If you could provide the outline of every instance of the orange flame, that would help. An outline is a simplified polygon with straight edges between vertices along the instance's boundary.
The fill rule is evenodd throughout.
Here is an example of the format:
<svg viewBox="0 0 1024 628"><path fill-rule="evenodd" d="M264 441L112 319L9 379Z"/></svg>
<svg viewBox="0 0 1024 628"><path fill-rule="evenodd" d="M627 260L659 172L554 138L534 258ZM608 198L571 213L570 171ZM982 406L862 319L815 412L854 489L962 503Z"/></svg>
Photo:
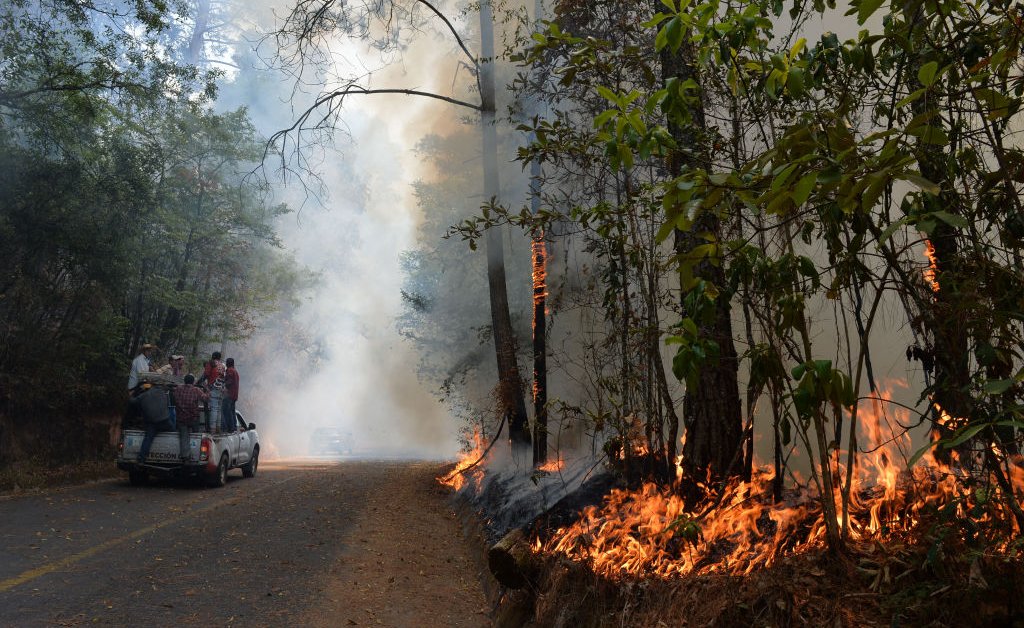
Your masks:
<svg viewBox="0 0 1024 628"><path fill-rule="evenodd" d="M543 231L540 231L532 240L531 244L532 258L532 267L533 299L535 306L542 304L548 295L546 283L546 271L547 253L546 244Z"/></svg>
<svg viewBox="0 0 1024 628"><path fill-rule="evenodd" d="M550 460L536 468L540 471L547 472L551 473L561 471L564 467L564 460L560 457L555 460Z"/></svg>
<svg viewBox="0 0 1024 628"><path fill-rule="evenodd" d="M939 417L936 421L939 425L950 429L955 431L966 424L966 420L962 418L952 416L937 403L933 403L934 407L938 411Z"/></svg>
<svg viewBox="0 0 1024 628"><path fill-rule="evenodd" d="M473 446L469 451L462 454L454 469L447 474L436 478L438 482L457 491L461 490L465 485L467 475L474 476L478 489L483 477L483 470L478 466L470 471L470 468L479 461L483 454L485 446L483 437L479 429L475 428L472 437Z"/></svg>
<svg viewBox="0 0 1024 628"><path fill-rule="evenodd" d="M547 315L546 304L546 299L548 295L546 281L547 249L543 229L535 233L531 243L532 257L532 277L534 312L539 308L545 308L543 313ZM536 403L540 394L538 377L535 370L531 389L533 402ZM533 316L531 324L534 336L538 333L536 327L537 317Z"/></svg>
<svg viewBox="0 0 1024 628"><path fill-rule="evenodd" d="M929 262L929 266L923 272L924 279L928 282L933 292L939 292L940 288L937 278L937 270L938 272L937 260L934 246L930 240L924 239L925 249L924 253Z"/></svg>
<svg viewBox="0 0 1024 628"><path fill-rule="evenodd" d="M587 508L577 523L557 531L543 548L590 564L597 573L611 578L624 575L665 577L717 572L741 575L776 562L780 557L805 551L824 543L825 525L818 495L811 489L791 490L782 504L771 503L771 470L755 470L751 482L734 481L689 510L681 498L670 490L648 483L635 490L614 490L600 506ZM899 426L911 424L909 412L891 404L891 393L887 391L858 411L861 448L852 477L847 533L854 542L907 533L920 521L926 511L949 505L963 515L971 508L972 493L964 488L965 471L939 464L931 455L925 455L917 466L906 469L911 437ZM1024 492L1024 468L1019 460L1011 473L1016 492ZM1015 527L1009 510L990 509ZM846 477L842 464L834 464L835 477ZM837 489L836 502L841 501L841 489Z"/></svg>

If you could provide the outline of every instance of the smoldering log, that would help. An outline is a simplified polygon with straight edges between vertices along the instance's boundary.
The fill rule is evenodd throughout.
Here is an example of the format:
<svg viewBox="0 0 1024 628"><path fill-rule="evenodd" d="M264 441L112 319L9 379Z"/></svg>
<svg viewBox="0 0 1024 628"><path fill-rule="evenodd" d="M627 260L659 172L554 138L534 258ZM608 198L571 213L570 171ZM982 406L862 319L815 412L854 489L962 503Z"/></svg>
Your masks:
<svg viewBox="0 0 1024 628"><path fill-rule="evenodd" d="M533 551L530 538L545 537L557 529L574 523L580 516L582 510L588 506L599 504L618 482L613 475L605 473L586 481L576 490L562 498L553 506L522 527L514 528L488 550L488 565L492 574L503 586L513 589L523 588L535 579L540 570L540 559Z"/></svg>
<svg viewBox="0 0 1024 628"><path fill-rule="evenodd" d="M492 574L503 586L513 589L523 588L532 581L539 571L538 559L532 551L527 534L522 528L515 528L488 550L488 565Z"/></svg>

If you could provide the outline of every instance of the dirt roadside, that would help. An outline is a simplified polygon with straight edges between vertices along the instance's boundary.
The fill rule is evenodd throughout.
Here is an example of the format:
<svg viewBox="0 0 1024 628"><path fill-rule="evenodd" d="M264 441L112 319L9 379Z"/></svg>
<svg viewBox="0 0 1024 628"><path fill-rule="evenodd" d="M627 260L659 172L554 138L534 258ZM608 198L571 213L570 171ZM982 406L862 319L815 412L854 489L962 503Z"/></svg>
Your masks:
<svg viewBox="0 0 1024 628"><path fill-rule="evenodd" d="M299 621L299 625L324 627L353 626L436 627L478 627L491 625L490 612L483 585L486 575L481 554L473 551L471 541L466 541L448 491L436 483L435 478L442 469L436 462L389 466L385 481L368 494L355 519L352 541L333 571L337 578L326 587L324 600Z"/></svg>

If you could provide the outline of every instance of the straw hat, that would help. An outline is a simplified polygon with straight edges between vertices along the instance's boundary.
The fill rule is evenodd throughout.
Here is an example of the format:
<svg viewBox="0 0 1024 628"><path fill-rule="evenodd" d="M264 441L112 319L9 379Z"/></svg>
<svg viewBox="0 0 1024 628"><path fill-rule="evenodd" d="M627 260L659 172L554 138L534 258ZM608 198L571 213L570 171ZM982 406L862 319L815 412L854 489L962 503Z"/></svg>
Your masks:
<svg viewBox="0 0 1024 628"><path fill-rule="evenodd" d="M149 350L158 348L154 345L149 343L146 343L142 345L140 350L143 351Z"/></svg>

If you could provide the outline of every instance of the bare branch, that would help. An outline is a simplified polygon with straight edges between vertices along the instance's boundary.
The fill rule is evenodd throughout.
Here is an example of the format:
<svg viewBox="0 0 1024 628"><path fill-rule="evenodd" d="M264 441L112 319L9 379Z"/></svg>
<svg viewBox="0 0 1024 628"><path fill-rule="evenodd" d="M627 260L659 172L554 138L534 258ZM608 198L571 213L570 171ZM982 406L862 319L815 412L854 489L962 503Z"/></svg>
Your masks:
<svg viewBox="0 0 1024 628"><path fill-rule="evenodd" d="M333 92L320 98L314 106L315 107L329 100L355 94L369 95L372 94L400 94L425 97L440 100L477 111L481 111L481 106L454 98L437 94L411 89L388 88L382 89L368 89L356 86L350 86L342 90Z"/></svg>
<svg viewBox="0 0 1024 628"><path fill-rule="evenodd" d="M446 24L453 36L456 40L460 47L467 56L475 69L479 66L478 61L474 55L470 52L450 21L443 13L426 0L416 0L427 7Z"/></svg>

